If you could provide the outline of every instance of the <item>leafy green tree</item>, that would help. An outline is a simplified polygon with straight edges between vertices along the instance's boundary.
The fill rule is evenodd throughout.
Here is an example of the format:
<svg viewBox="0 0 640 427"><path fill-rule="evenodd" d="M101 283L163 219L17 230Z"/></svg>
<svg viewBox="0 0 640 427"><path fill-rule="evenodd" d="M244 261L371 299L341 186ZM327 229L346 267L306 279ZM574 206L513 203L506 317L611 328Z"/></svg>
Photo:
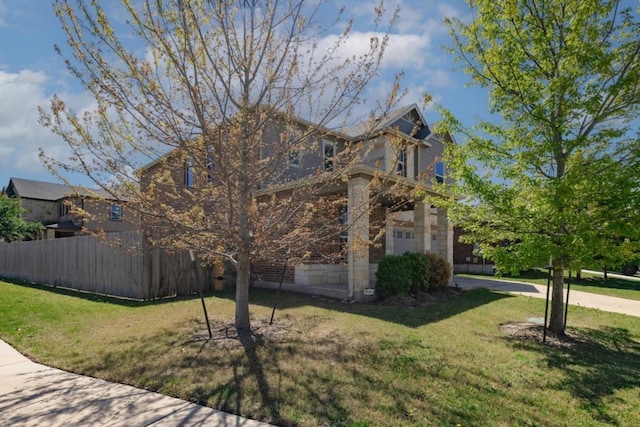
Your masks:
<svg viewBox="0 0 640 427"><path fill-rule="evenodd" d="M455 45L453 51L474 84L488 88L491 111L501 118L500 122L481 121L472 129L466 129L448 112L444 111L444 129L459 135L460 144L448 146L449 173L457 180L455 191L468 197L463 203L447 202L452 221L468 230L467 240L479 244L485 254L503 268L513 271L550 262L554 273L550 330L563 334L563 271L570 266L584 263L598 255L611 250L611 236L637 238L639 221L638 202L640 189L636 175L639 169L638 115L640 102L640 30L635 3L611 0L476 0L468 2L473 9L473 21L468 23L455 19L448 21Z"/></svg>
<svg viewBox="0 0 640 427"><path fill-rule="evenodd" d="M619 269L627 265L637 263L640 258L640 229L637 225L640 206L640 178L636 171L640 170L640 166L636 164L634 168L627 168L623 169L615 167L613 159L609 159L610 166L600 174L609 174L606 181L608 188L597 188L597 184L589 188L592 201L590 215L600 215L601 220L593 225L595 239L589 246L594 250L578 263L584 266L598 265L602 270Z"/></svg>
<svg viewBox="0 0 640 427"><path fill-rule="evenodd" d="M34 223L25 221L21 215L22 211L16 199L0 196L0 238L7 242L21 240L26 237L31 237L42 231L43 227L40 223Z"/></svg>

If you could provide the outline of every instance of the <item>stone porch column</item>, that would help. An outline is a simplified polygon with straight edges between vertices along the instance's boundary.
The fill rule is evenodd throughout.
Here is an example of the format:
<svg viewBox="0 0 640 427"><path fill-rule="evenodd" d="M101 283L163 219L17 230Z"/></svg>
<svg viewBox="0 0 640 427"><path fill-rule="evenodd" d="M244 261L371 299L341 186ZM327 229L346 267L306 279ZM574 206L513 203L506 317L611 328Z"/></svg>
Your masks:
<svg viewBox="0 0 640 427"><path fill-rule="evenodd" d="M420 253L425 253L431 250L431 206L429 203L421 202L415 202L414 209L414 251Z"/></svg>
<svg viewBox="0 0 640 427"><path fill-rule="evenodd" d="M393 235L395 230L393 225L391 225L390 220L387 215L385 226L385 255L394 255L394 237Z"/></svg>
<svg viewBox="0 0 640 427"><path fill-rule="evenodd" d="M451 265L453 268L453 228L449 222L447 215L447 210L442 208L437 208L437 254L446 259Z"/></svg>
<svg viewBox="0 0 640 427"><path fill-rule="evenodd" d="M356 176L349 179L348 185L348 279L349 297L357 301L364 301L364 288L369 287L369 178L360 176Z"/></svg>

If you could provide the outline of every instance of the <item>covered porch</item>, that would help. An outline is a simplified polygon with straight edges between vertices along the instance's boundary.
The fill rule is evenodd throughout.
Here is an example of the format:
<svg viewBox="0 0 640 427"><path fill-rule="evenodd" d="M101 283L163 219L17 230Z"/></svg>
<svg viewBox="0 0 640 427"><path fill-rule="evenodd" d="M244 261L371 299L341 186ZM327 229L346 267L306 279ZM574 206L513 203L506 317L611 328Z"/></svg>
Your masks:
<svg viewBox="0 0 640 427"><path fill-rule="evenodd" d="M428 251L433 252L448 260L453 266L453 228L448 221L446 209L432 207L428 202L413 200L402 194L373 197L372 183L378 172L365 167L360 167L350 173L343 189L347 194L347 256L343 263L324 264L320 263L299 264L288 267L293 275L282 286L283 290L319 295L351 301L366 302L375 298L375 274L380 256L399 254L409 251L424 253ZM372 245L372 222L376 224L383 221L384 233L381 240ZM417 183L399 177L395 178L409 194ZM277 287L279 283L257 280L254 285L260 287L272 288ZM426 191L435 197L439 195L427 187Z"/></svg>

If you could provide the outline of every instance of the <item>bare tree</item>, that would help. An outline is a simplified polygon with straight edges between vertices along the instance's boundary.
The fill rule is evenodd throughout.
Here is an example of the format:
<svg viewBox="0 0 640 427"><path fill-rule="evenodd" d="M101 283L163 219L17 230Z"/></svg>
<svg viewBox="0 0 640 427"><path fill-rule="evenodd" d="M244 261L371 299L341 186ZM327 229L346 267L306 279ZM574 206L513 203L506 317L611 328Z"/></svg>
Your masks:
<svg viewBox="0 0 640 427"><path fill-rule="evenodd" d="M117 21L97 2L57 0L53 6L67 35L72 57L66 61L70 71L96 99L96 109L81 115L71 111L59 97L52 98L50 111L41 110L41 123L63 137L73 151L73 157L66 162L43 157L52 170L62 168L88 175L100 186L132 201L155 243L179 249L194 249L208 262L225 258L236 268L236 328L250 328L248 300L252 260L293 249L297 252L336 229L313 226L314 214L341 201L318 198L339 181L353 163L362 158L362 147L341 139L333 130L353 120L352 109L364 103L364 90L377 73L387 42L387 26L360 54L341 56L352 31L352 21L342 22L343 10L337 12L334 22L324 20L332 5L325 1L285 0L148 0L138 3L122 1L125 20ZM386 102L375 104L363 135L373 131L377 121L398 99L398 83ZM305 166L303 158L317 154L328 137L342 148L328 154L321 168ZM384 10L381 2L376 8L375 32L395 21L397 10L387 24L383 23ZM338 36L324 37L338 24L344 28Z"/></svg>

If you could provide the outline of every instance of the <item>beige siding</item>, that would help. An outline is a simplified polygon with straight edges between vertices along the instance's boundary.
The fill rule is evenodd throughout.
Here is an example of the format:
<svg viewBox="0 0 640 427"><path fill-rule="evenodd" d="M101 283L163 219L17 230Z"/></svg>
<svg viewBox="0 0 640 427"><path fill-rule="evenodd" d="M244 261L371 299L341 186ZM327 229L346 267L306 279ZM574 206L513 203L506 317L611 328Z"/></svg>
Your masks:
<svg viewBox="0 0 640 427"><path fill-rule="evenodd" d="M85 200L83 204L84 210L88 213L89 217L83 225L91 231L101 230L108 232L131 231L135 231L139 222L136 215L132 209L128 209L126 203L119 203L106 200ZM110 216L111 204L119 204L122 208L122 221L111 221Z"/></svg>
<svg viewBox="0 0 640 427"><path fill-rule="evenodd" d="M58 218L59 208L58 210L59 203L55 201L50 201L30 199L25 199L19 198L19 205L25 210L22 216L26 221L33 222L41 222L45 224L49 224L57 222Z"/></svg>

